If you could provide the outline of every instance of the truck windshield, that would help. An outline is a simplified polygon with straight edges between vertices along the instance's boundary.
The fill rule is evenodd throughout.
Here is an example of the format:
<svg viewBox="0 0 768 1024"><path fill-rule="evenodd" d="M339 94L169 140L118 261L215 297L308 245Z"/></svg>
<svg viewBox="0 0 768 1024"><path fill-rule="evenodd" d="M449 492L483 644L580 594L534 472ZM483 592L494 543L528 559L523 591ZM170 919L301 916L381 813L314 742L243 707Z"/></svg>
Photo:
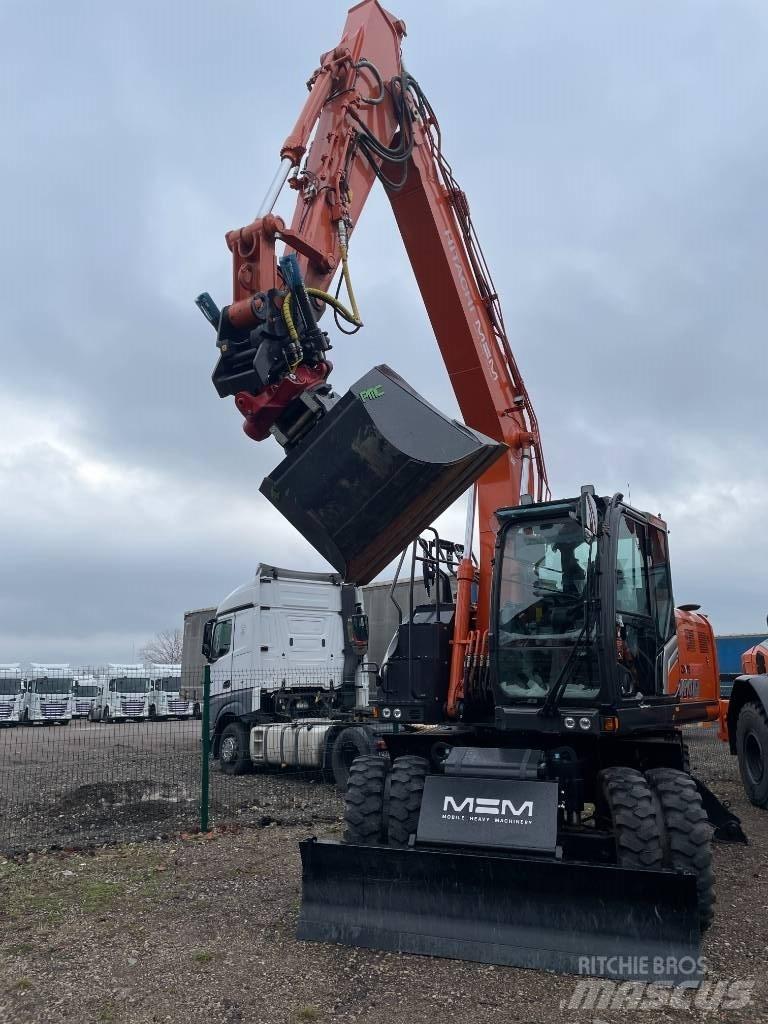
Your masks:
<svg viewBox="0 0 768 1024"><path fill-rule="evenodd" d="M164 692L178 693L180 690L180 679L176 678L169 678L165 679L157 680L155 684L157 690L160 690Z"/></svg>
<svg viewBox="0 0 768 1024"><path fill-rule="evenodd" d="M6 696L9 695L14 695L21 692L21 684L19 679L0 679L0 695Z"/></svg>
<svg viewBox="0 0 768 1024"><path fill-rule="evenodd" d="M110 681L115 683L115 691L121 693L145 693L149 685L149 679L145 678L131 678L123 677Z"/></svg>
<svg viewBox="0 0 768 1024"><path fill-rule="evenodd" d="M72 691L73 681L71 677L63 678L41 678L33 681L34 691L40 694L68 694Z"/></svg>
<svg viewBox="0 0 768 1024"><path fill-rule="evenodd" d="M585 592L595 548L586 542L580 524L567 517L552 518L510 526L505 537L499 593L498 644L498 682L502 703L541 703L566 668L568 681L562 700L594 700L599 689L596 667L583 634L586 613Z"/></svg>
<svg viewBox="0 0 768 1024"><path fill-rule="evenodd" d="M99 691L99 687L97 685L83 684L79 684L76 691L76 696L83 698L94 697L98 695Z"/></svg>

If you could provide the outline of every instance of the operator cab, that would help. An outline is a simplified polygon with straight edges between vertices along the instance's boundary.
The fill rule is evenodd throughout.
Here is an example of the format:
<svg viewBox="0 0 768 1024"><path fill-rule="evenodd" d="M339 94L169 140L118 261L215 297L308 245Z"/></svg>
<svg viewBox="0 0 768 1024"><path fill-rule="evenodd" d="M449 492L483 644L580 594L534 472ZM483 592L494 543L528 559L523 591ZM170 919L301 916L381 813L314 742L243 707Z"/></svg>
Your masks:
<svg viewBox="0 0 768 1024"><path fill-rule="evenodd" d="M676 636L666 526L660 518L629 507L620 495L600 499L588 486L578 499L541 503L500 510L493 600L492 681L497 727L566 732L600 732L609 718L613 729L621 727L618 719L643 705L649 729L671 721L676 697L665 693L666 649L674 645ZM659 715L647 714L648 704L659 705Z"/></svg>

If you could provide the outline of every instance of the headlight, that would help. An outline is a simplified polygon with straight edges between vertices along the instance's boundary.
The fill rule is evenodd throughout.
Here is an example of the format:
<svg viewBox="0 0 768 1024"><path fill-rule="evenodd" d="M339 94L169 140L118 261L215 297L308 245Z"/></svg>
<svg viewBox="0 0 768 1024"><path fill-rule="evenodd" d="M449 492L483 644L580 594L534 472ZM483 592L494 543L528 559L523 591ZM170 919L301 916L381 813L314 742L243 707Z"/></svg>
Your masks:
<svg viewBox="0 0 768 1024"><path fill-rule="evenodd" d="M383 718L390 718L391 716L391 709L387 708L383 708L381 713Z"/></svg>
<svg viewBox="0 0 768 1024"><path fill-rule="evenodd" d="M591 719L585 716L579 719L579 725L582 730L589 730L591 727Z"/></svg>
<svg viewBox="0 0 768 1024"><path fill-rule="evenodd" d="M576 720L572 716L568 716L563 719L565 728L570 729L575 728L576 724Z"/></svg>
<svg viewBox="0 0 768 1024"><path fill-rule="evenodd" d="M402 713L401 709L397 708L393 710L393 718L398 719L402 718Z"/></svg>

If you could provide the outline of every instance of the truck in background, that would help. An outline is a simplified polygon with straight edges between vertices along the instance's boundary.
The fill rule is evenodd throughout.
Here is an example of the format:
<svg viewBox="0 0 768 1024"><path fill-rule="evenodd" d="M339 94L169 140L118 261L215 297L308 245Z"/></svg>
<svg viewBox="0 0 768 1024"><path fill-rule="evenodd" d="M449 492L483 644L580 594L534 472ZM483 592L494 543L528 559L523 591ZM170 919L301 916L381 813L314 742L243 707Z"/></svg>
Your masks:
<svg viewBox="0 0 768 1024"><path fill-rule="evenodd" d="M23 696L24 690L20 663L0 663L0 726L7 727L12 727L17 725L21 719L23 708Z"/></svg>
<svg viewBox="0 0 768 1024"><path fill-rule="evenodd" d="M106 723L113 721L139 721L148 719L148 695L150 680L146 667L142 664L124 664L110 663L105 674L99 680L99 693L92 705L89 717L90 721Z"/></svg>
<svg viewBox="0 0 768 1024"><path fill-rule="evenodd" d="M26 679L23 697L21 722L26 725L39 724L52 724L69 725L74 713L73 678L68 664L33 663Z"/></svg>
<svg viewBox="0 0 768 1024"><path fill-rule="evenodd" d="M182 697L191 701L193 705L193 716L200 719L202 711L202 691L203 673L207 662L202 653L203 632L208 621L215 617L217 609L215 605L185 612L183 621L182 668L182 684L181 693Z"/></svg>
<svg viewBox="0 0 768 1024"><path fill-rule="evenodd" d="M720 677L720 694L722 699L730 699L735 679L745 671L741 657L749 650L765 641L766 633L740 633L715 636Z"/></svg>
<svg viewBox="0 0 768 1024"><path fill-rule="evenodd" d="M90 672L75 672L73 685L74 707L73 718L88 719L93 705L100 692L99 680Z"/></svg>
<svg viewBox="0 0 768 1024"><path fill-rule="evenodd" d="M295 571L260 563L252 579L227 596L204 626L201 648L211 673L210 728L213 752L225 773L239 774L254 766L313 767L343 786L354 757L374 752L381 729L355 722L355 715L368 707L368 671L363 662L368 640L368 626L358 589L343 583L338 574Z"/></svg>
<svg viewBox="0 0 768 1024"><path fill-rule="evenodd" d="M159 720L174 718L182 720L191 718L193 714L193 703L181 697L181 664L159 664L155 663L149 666L150 683L148 697L148 715L150 719Z"/></svg>

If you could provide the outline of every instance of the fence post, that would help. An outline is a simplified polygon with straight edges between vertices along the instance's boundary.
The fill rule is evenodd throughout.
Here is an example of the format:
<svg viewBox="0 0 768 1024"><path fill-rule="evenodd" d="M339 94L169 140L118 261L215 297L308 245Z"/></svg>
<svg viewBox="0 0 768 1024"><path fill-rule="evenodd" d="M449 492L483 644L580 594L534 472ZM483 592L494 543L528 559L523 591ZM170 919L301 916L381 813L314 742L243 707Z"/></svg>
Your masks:
<svg viewBox="0 0 768 1024"><path fill-rule="evenodd" d="M202 741L201 746L202 754L201 777L200 812L200 828L203 833L209 831L209 778L210 744L210 665L204 666L203 687L202 722Z"/></svg>

